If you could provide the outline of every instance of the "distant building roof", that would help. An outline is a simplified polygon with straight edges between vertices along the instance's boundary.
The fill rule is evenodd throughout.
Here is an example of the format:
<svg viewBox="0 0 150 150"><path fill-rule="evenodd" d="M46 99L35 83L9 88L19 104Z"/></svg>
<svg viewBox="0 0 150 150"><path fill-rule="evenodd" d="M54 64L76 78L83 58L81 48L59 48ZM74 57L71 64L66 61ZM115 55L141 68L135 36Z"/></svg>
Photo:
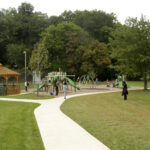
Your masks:
<svg viewBox="0 0 150 150"><path fill-rule="evenodd" d="M21 74L12 70L2 66L2 64L0 64L0 76L7 75L19 75Z"/></svg>

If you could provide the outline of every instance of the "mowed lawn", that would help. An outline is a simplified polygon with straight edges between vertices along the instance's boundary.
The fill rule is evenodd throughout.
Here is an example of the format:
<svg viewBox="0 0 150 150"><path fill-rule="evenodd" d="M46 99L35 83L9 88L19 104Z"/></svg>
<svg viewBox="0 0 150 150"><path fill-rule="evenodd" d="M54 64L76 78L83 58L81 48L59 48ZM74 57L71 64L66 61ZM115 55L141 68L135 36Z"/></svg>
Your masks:
<svg viewBox="0 0 150 150"><path fill-rule="evenodd" d="M0 150L44 150L43 144L36 121L34 114L34 110L39 104L30 103L16 102L10 102L0 101Z"/></svg>
<svg viewBox="0 0 150 150"><path fill-rule="evenodd" d="M129 91L128 100L124 101L122 95L121 97L121 92L111 93L100 94L85 96L77 97L66 100L61 107L61 110L67 115L74 120L89 132L106 145L112 150L150 150L150 91L146 91L140 90L142 91Z"/></svg>
<svg viewBox="0 0 150 150"><path fill-rule="evenodd" d="M135 86L136 87L143 87L144 90L144 81L127 81L127 82L131 87ZM150 88L150 85L148 80L148 88Z"/></svg>

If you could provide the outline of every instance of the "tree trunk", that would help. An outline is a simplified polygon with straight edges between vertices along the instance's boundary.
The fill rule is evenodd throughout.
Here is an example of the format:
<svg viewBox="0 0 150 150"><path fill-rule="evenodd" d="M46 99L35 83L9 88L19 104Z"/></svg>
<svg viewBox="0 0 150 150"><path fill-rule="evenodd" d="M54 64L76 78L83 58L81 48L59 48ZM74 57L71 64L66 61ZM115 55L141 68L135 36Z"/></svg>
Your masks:
<svg viewBox="0 0 150 150"><path fill-rule="evenodd" d="M37 96L39 96L39 85L38 83L37 92Z"/></svg>
<svg viewBox="0 0 150 150"><path fill-rule="evenodd" d="M144 78L144 90L147 90L147 84L148 82L146 76Z"/></svg>

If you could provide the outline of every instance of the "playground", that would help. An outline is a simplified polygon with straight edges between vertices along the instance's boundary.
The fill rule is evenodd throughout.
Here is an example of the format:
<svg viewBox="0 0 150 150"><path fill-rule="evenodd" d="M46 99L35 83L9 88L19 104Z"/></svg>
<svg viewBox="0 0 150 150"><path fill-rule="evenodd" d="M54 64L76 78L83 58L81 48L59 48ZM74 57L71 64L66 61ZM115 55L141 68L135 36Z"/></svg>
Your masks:
<svg viewBox="0 0 150 150"><path fill-rule="evenodd" d="M116 88L122 88L122 82L126 80L124 76L117 76L119 77L115 80L115 84L114 81L108 82L108 79L105 84L105 82L98 81L97 77L96 79L91 78L89 75L85 75L77 78L76 80L75 75L67 75L67 73L66 72L62 72L58 71L60 72L52 72L48 73L48 75L43 78L40 83L34 85L34 88L29 91L32 93L34 93L38 95L56 95L56 84L58 87L58 96L63 96L64 93L63 88L63 83L66 82L67 84L67 95L77 94L82 93L94 92L105 91L112 91L119 90ZM130 87L130 86L127 82L128 88Z"/></svg>

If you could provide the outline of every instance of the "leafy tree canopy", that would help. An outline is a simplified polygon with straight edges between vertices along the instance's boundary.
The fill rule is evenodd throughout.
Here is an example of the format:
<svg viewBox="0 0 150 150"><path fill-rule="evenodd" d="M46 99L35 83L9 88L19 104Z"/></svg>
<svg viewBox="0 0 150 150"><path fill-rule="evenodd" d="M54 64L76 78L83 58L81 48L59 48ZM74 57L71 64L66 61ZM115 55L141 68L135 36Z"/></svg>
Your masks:
<svg viewBox="0 0 150 150"><path fill-rule="evenodd" d="M74 64L76 63L74 60L74 54L75 54L77 49L80 45L84 45L88 44L89 37L87 32L83 31L80 27L72 23L67 22L63 22L55 26L50 26L50 27L46 29L46 31L42 33L42 37L41 41L49 52L49 60L51 63L52 64L51 69L53 70L57 70L60 68L66 71L67 69L71 71L74 68L71 68L71 67L74 62Z"/></svg>
<svg viewBox="0 0 150 150"><path fill-rule="evenodd" d="M146 86L147 82L146 81L148 76L150 72L150 50L149 52L150 46L150 24L149 20L147 20L142 16L140 20L139 20L136 18L130 18L126 20L126 24L124 25L120 25L116 26L116 28L112 33L112 38L110 41L112 48L112 58L114 58L118 61L117 62L115 67L119 70L124 74L134 75L136 76L140 74L145 80L145 89L147 88Z"/></svg>
<svg viewBox="0 0 150 150"><path fill-rule="evenodd" d="M50 65L48 61L48 51L42 43L37 43L34 47L33 52L32 50L32 54L30 60L29 67L32 69L30 70L43 71L45 68L46 70L49 66Z"/></svg>

